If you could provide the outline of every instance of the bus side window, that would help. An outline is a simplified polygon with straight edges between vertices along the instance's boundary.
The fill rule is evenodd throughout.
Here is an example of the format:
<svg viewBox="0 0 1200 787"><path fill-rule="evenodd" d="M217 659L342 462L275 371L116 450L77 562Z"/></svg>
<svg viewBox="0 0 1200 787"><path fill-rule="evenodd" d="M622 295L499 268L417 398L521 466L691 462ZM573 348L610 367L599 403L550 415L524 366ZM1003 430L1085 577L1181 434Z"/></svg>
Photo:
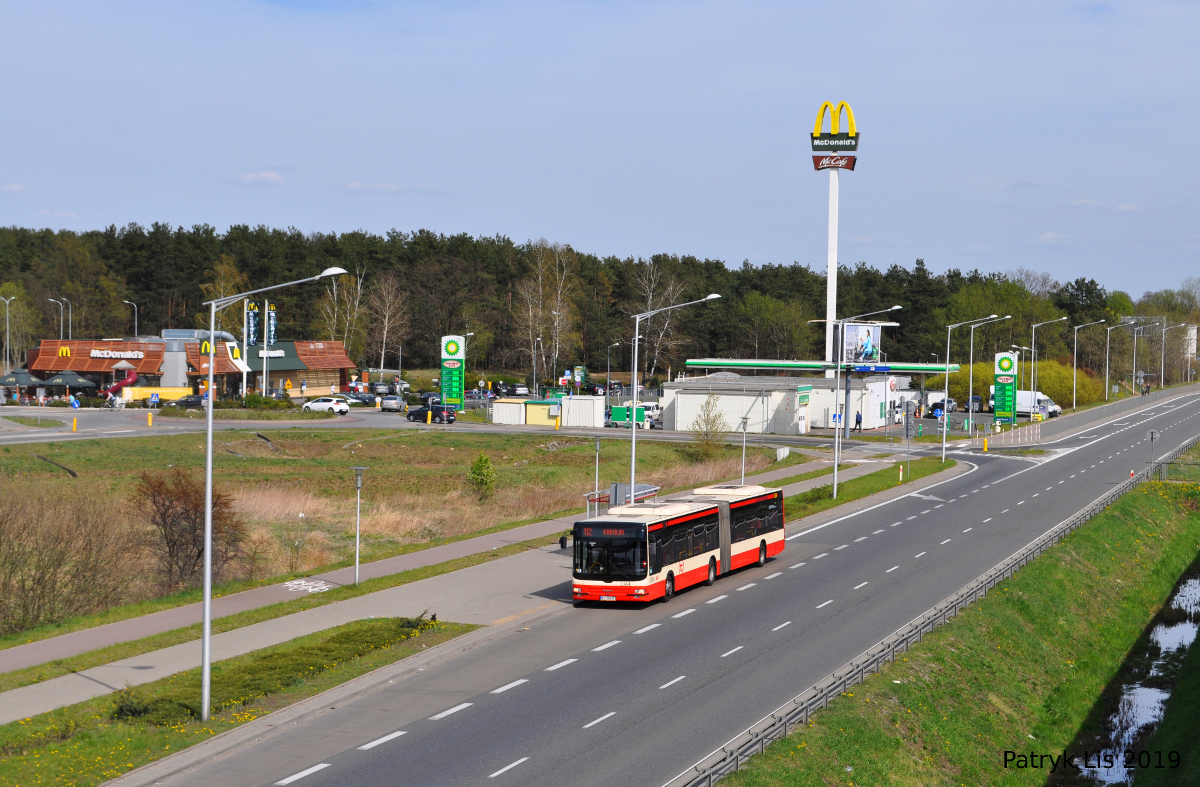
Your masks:
<svg viewBox="0 0 1200 787"><path fill-rule="evenodd" d="M744 507L731 510L731 541L738 542L744 540L745 536L744 531L746 513Z"/></svg>
<svg viewBox="0 0 1200 787"><path fill-rule="evenodd" d="M766 504L768 519L768 529L771 531L776 531L784 528L783 516L778 495Z"/></svg>
<svg viewBox="0 0 1200 787"><path fill-rule="evenodd" d="M659 532L660 538L660 559L663 565L668 565L676 561L676 546L674 542L675 529L666 527Z"/></svg>
<svg viewBox="0 0 1200 787"><path fill-rule="evenodd" d="M649 555L650 573L655 574L662 570L662 564L661 533L651 533L649 540Z"/></svg>
<svg viewBox="0 0 1200 787"><path fill-rule="evenodd" d="M691 548L691 528L686 526L677 527L677 540L679 541L678 560L686 559L692 555Z"/></svg>
<svg viewBox="0 0 1200 787"><path fill-rule="evenodd" d="M711 551L720 548L719 514L716 514L711 517L707 530L707 549Z"/></svg>

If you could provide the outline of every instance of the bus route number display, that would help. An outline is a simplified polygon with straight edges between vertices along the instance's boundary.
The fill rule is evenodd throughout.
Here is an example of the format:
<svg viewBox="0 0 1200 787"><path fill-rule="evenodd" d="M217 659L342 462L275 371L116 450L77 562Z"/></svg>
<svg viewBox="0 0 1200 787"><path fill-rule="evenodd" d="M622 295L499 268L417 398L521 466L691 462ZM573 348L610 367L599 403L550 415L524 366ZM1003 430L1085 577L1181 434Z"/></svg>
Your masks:
<svg viewBox="0 0 1200 787"><path fill-rule="evenodd" d="M636 538L641 537L642 533L640 528L635 528L607 525L596 525L594 526L583 526L579 527L579 537L586 538Z"/></svg>

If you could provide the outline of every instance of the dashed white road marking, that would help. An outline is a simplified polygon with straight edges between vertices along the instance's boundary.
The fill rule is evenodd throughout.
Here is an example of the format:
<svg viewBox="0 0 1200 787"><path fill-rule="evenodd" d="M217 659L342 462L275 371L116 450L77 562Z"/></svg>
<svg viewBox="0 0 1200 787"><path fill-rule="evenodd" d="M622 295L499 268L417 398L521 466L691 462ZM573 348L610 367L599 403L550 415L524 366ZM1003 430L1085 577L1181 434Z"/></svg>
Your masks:
<svg viewBox="0 0 1200 787"><path fill-rule="evenodd" d="M1012 509L1005 509L1000 513L1002 514L1006 513Z"/></svg>
<svg viewBox="0 0 1200 787"><path fill-rule="evenodd" d="M1036 493L1031 497L1036 497L1040 495L1040 493Z"/></svg>
<svg viewBox="0 0 1200 787"><path fill-rule="evenodd" d="M728 597L727 595L723 594L705 602L707 604L711 604L716 603Z"/></svg>
<svg viewBox="0 0 1200 787"><path fill-rule="evenodd" d="M867 539L868 537L867 536L863 536L858 538L854 540L854 543L857 543Z"/></svg>
<svg viewBox="0 0 1200 787"><path fill-rule="evenodd" d="M920 553L914 556L914 558L918 558L927 553L923 551L923 552Z"/></svg>
<svg viewBox="0 0 1200 787"><path fill-rule="evenodd" d="M645 633L651 630L660 626L661 624L655 623L644 627L635 631L634 634L640 634Z"/></svg>
<svg viewBox="0 0 1200 787"><path fill-rule="evenodd" d="M917 518L917 515L913 515L906 518L906 521L912 520Z"/></svg>
<svg viewBox="0 0 1200 787"><path fill-rule="evenodd" d="M886 571L884 572L886 573L890 573L895 570L896 570L900 567L897 565L898 566L894 566Z"/></svg>
<svg viewBox="0 0 1200 787"><path fill-rule="evenodd" d="M275 785L287 785L330 766L328 763L322 763L317 765L276 782Z"/></svg>
<svg viewBox="0 0 1200 787"><path fill-rule="evenodd" d="M489 775L488 778L494 778L521 764L529 759L529 757L523 757L499 770Z"/></svg>
<svg viewBox="0 0 1200 787"><path fill-rule="evenodd" d="M694 608L691 608L671 616L674 620L675 619L681 618L696 611Z"/></svg>
<svg viewBox="0 0 1200 787"><path fill-rule="evenodd" d="M664 689L686 678L682 675L678 677L659 687L659 689Z"/></svg>
<svg viewBox="0 0 1200 787"><path fill-rule="evenodd" d="M891 524L890 527L894 527L900 525L901 523L902 522L898 521Z"/></svg>
<svg viewBox="0 0 1200 787"><path fill-rule="evenodd" d="M802 566L806 564L806 562L801 562L796 564L789 566L789 569L794 569Z"/></svg>
<svg viewBox="0 0 1200 787"><path fill-rule="evenodd" d="M772 632L777 631L789 625L790 625L791 621L788 621L784 623L777 626L772 629Z"/></svg>
<svg viewBox="0 0 1200 787"><path fill-rule="evenodd" d="M583 729L587 729L615 715L616 711L610 712L602 716L587 724L583 725Z"/></svg>
<svg viewBox="0 0 1200 787"><path fill-rule="evenodd" d="M558 663L547 668L543 671L554 671L560 668L568 665L577 661L577 659L571 658Z"/></svg>
<svg viewBox="0 0 1200 787"><path fill-rule="evenodd" d="M852 589L855 590L859 589L870 583L867 581L865 581L856 586Z"/></svg>
<svg viewBox="0 0 1200 787"><path fill-rule="evenodd" d="M811 559L815 560L820 559L826 556L828 556L829 552L827 552L816 555Z"/></svg>
<svg viewBox="0 0 1200 787"><path fill-rule="evenodd" d="M965 533L969 532L974 528L968 528L961 532Z"/></svg>
<svg viewBox="0 0 1200 787"><path fill-rule="evenodd" d="M614 640L592 649L593 652L597 652L605 650L622 642L618 640Z"/></svg>
<svg viewBox="0 0 1200 787"><path fill-rule="evenodd" d="M460 703L460 704L429 718L432 720L439 720L471 706L473 703L468 702ZM575 661L573 659L569 661Z"/></svg>
<svg viewBox="0 0 1200 787"><path fill-rule="evenodd" d="M943 545L950 542L952 540L949 538L939 543L941 544L938 545Z"/></svg>
<svg viewBox="0 0 1200 787"><path fill-rule="evenodd" d="M756 586L756 583L749 583L736 589L738 591L743 591Z"/></svg>
<svg viewBox="0 0 1200 787"><path fill-rule="evenodd" d="M927 509L920 512L921 515L924 515L930 512L930 509Z"/></svg>
<svg viewBox="0 0 1200 787"><path fill-rule="evenodd" d="M397 731L370 742L362 746L356 747L360 750L368 750L406 734L406 731ZM510 686L525 682L524 679L513 684L510 684ZM491 693L498 693L498 691L494 691Z"/></svg>
<svg viewBox="0 0 1200 787"><path fill-rule="evenodd" d="M992 520L992 518L990 517L984 520L983 519L983 523L986 523Z"/></svg>
<svg viewBox="0 0 1200 787"><path fill-rule="evenodd" d="M1019 502L1018 505L1023 505L1025 501L1023 500Z"/></svg>
<svg viewBox="0 0 1200 787"><path fill-rule="evenodd" d="M768 580L781 576L782 572L776 572L774 573L769 575L764 579Z"/></svg>
<svg viewBox="0 0 1200 787"><path fill-rule="evenodd" d="M525 683L528 682L527 679L519 679L510 683L491 691L492 694L500 694L508 690Z"/></svg>
<svg viewBox="0 0 1200 787"><path fill-rule="evenodd" d="M737 646L731 650L721 655L720 658L724 658L743 649L744 646Z"/></svg>
<svg viewBox="0 0 1200 787"><path fill-rule="evenodd" d="M832 603L832 599L829 600L817 606L816 609L819 609Z"/></svg>
<svg viewBox="0 0 1200 787"><path fill-rule="evenodd" d="M872 535L875 535L884 532L884 530L883 529L879 529L875 531L873 531Z"/></svg>
<svg viewBox="0 0 1200 787"><path fill-rule="evenodd" d="M837 547L836 546L834 551L837 551L848 547L849 545L848 544L844 544Z"/></svg>
<svg viewBox="0 0 1200 787"><path fill-rule="evenodd" d="M939 504L934 507L935 509L943 507L944 504Z"/></svg>

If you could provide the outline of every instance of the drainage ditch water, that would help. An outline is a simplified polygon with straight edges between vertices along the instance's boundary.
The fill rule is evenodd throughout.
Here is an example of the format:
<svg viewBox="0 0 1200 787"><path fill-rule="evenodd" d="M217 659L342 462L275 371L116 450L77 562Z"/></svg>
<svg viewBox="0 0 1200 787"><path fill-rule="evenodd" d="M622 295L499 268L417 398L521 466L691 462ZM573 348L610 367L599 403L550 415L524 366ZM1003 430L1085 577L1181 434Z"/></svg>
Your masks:
<svg viewBox="0 0 1200 787"><path fill-rule="evenodd" d="M1144 755L1147 743L1162 719L1165 705L1188 650L1195 641L1200 630L1200 578L1189 578L1180 585L1171 600L1159 613L1144 647L1138 652L1130 655L1123 673L1130 681L1121 685L1115 711L1105 720L1101 734L1097 736L1086 762L1079 757L1075 761L1085 777L1089 777L1094 784L1107 785L1129 784L1137 770L1125 768L1126 753Z"/></svg>

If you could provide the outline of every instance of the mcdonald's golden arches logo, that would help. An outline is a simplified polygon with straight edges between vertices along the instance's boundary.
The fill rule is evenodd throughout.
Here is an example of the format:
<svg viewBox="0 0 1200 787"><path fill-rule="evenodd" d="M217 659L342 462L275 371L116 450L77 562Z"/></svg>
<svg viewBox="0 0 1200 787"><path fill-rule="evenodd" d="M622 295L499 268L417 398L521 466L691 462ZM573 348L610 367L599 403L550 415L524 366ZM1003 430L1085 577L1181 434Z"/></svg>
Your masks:
<svg viewBox="0 0 1200 787"><path fill-rule="evenodd" d="M210 353L212 349L209 341L206 340L201 343L200 350L201 354L206 354Z"/></svg>
<svg viewBox="0 0 1200 787"><path fill-rule="evenodd" d="M843 101L836 105L827 100L819 108L811 137L813 151L857 151L859 137L853 112L849 104ZM827 111L831 114L830 133L823 132L824 119ZM849 127L845 133L841 129L841 117L844 108Z"/></svg>
<svg viewBox="0 0 1200 787"><path fill-rule="evenodd" d="M235 360L240 359L241 355L240 350L235 344L230 346L232 357Z"/></svg>
<svg viewBox="0 0 1200 787"><path fill-rule="evenodd" d="M58 357L71 358L71 350L69 346L62 345L58 349Z"/></svg>

